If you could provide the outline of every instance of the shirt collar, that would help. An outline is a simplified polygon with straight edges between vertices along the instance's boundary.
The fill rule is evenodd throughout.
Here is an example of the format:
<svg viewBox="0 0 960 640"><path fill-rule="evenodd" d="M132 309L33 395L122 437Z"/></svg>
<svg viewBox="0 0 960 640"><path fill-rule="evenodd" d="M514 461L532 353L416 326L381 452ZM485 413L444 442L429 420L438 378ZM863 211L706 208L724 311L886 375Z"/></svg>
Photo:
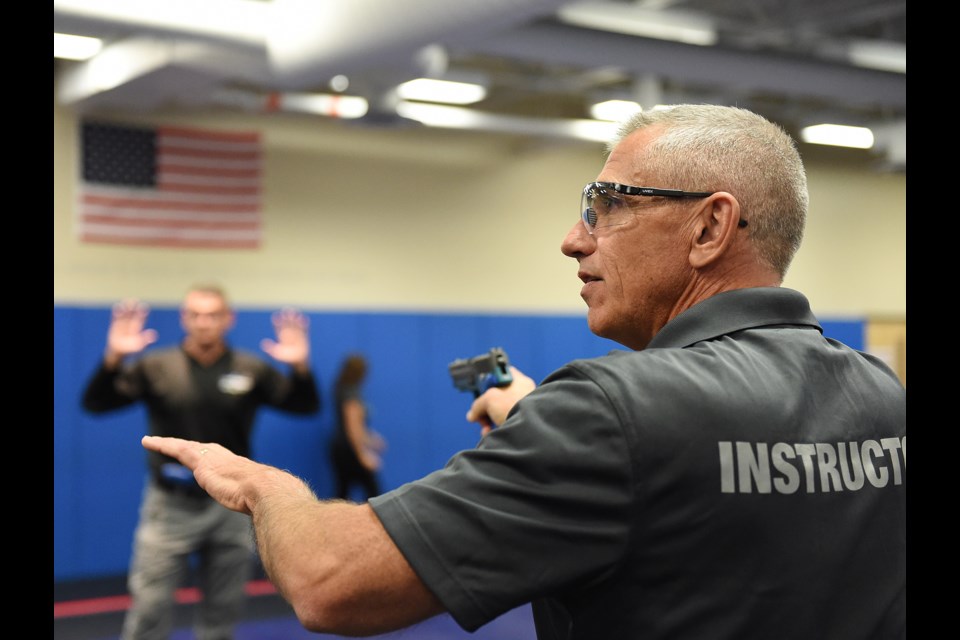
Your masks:
<svg viewBox="0 0 960 640"><path fill-rule="evenodd" d="M740 330L772 325L802 325L822 332L822 328L810 308L808 300L798 291L780 287L758 287L728 291L715 295L687 309L668 322L653 338L647 348L680 348Z"/></svg>

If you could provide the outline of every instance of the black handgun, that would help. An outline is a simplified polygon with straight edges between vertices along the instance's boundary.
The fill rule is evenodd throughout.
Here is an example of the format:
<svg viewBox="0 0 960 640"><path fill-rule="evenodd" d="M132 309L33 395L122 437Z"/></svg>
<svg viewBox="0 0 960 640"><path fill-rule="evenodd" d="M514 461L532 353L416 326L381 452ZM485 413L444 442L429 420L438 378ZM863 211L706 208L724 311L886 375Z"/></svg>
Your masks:
<svg viewBox="0 0 960 640"><path fill-rule="evenodd" d="M487 353L468 359L457 359L449 364L449 372L457 389L464 391L471 391L476 398L491 387L501 387L509 385L513 379L509 369L509 358L502 348L497 347L492 349Z"/></svg>

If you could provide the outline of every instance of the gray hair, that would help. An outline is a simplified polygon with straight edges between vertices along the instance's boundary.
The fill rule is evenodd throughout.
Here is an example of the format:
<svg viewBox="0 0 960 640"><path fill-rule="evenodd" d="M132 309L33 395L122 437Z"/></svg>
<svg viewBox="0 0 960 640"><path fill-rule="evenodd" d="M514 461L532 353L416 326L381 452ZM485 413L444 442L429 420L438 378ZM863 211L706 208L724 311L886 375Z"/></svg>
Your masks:
<svg viewBox="0 0 960 640"><path fill-rule="evenodd" d="M805 170L794 140L779 126L750 111L735 107L708 105L677 105L667 109L640 112L622 124L616 139L608 145L608 152L634 131L656 124L664 130L646 149L640 160L662 184L641 185L646 186L697 191L727 191L740 202L742 219L747 220L750 237L762 260L768 263L783 277L801 243L809 201Z"/></svg>

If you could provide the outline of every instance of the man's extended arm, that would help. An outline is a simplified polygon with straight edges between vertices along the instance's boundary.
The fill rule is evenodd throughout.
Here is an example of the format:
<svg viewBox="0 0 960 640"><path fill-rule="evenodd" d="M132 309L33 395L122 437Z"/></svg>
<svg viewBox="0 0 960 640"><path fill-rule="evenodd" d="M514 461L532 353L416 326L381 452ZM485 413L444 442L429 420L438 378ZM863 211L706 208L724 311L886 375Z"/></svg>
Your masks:
<svg viewBox="0 0 960 640"><path fill-rule="evenodd" d="M443 606L419 579L391 539L370 507L338 501L324 502L318 500L306 484L289 473L236 455L216 444L148 436L143 439L144 447L173 457L192 470L198 482L209 494L226 507L252 516L257 545L266 571L283 596L292 606L302 625L311 631L356 635L375 634L405 627L442 612Z"/></svg>
<svg viewBox="0 0 960 640"><path fill-rule="evenodd" d="M272 315L272 320L276 334L276 340L268 339L261 340L261 348L274 359L289 364L292 369L288 380L273 385L275 389L283 389L277 394L271 392L270 404L280 410L301 414L312 414L321 410L321 399L314 375L311 371L309 359L310 352L309 323L307 316L292 308L286 308Z"/></svg>
<svg viewBox="0 0 960 640"><path fill-rule="evenodd" d="M129 379L122 389L118 387L117 382L122 362L127 356L138 353L157 340L157 331L144 328L149 311L146 305L134 299L127 299L113 305L103 359L85 387L81 404L86 410L97 413L109 411L130 405L139 399L140 389L130 385Z"/></svg>

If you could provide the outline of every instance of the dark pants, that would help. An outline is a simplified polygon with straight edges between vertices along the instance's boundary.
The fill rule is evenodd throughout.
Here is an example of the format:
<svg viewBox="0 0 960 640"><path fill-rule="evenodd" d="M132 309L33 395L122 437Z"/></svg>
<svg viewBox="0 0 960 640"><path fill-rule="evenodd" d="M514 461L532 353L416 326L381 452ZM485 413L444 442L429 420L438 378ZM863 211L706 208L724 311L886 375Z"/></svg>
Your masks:
<svg viewBox="0 0 960 640"><path fill-rule="evenodd" d="M335 479L335 497L342 499L348 499L351 489L358 485L362 488L366 499L376 496L380 494L379 482L375 474L367 469L362 465L348 445L334 443L331 448L331 457L334 469Z"/></svg>

